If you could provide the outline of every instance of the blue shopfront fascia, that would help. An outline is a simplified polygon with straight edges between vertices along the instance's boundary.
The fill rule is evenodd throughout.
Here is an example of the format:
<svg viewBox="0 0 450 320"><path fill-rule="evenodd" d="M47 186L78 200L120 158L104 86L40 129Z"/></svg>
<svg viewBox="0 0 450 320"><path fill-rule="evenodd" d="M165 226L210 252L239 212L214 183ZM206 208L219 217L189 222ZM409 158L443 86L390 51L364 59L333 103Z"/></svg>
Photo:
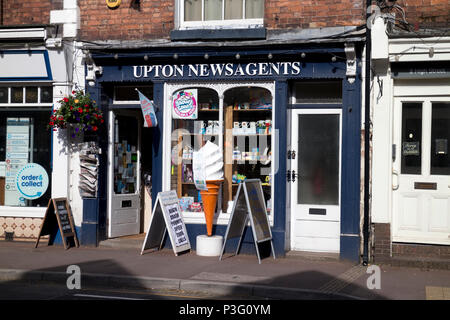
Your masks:
<svg viewBox="0 0 450 320"><path fill-rule="evenodd" d="M157 192L163 191L163 165L164 87L166 82L177 82L190 83L222 81L242 82L261 81L274 82L276 122L275 127L279 133L278 155L287 154L287 144L288 108L315 107L315 106L290 104L289 95L290 81L317 79L341 79L343 84L343 102L336 107L342 108L342 151L343 157L342 162L341 225L341 257L355 261L359 259L360 232L359 228L360 214L360 166L361 90L360 68L358 66L356 80L350 84L346 77L346 64L344 60L331 61L332 56L344 51L333 48L328 51L321 48L320 54L329 54L329 61L315 61L286 59L286 61L257 60L253 61L249 59L239 62L234 58L227 62L201 59L187 63L173 63L172 54L167 54L166 62L144 65L142 61L143 53L121 54L117 60L110 55L92 53L95 61L103 67L102 75L98 76L94 86L86 86L94 100L101 101L103 86L136 83L152 83L154 89L153 100L156 106L160 106L156 112L159 127L153 128L152 198L156 199ZM274 180L279 201L273 201L273 221L272 232L276 256L284 255L288 245L286 240L289 229L287 225L287 200L279 198L287 196L286 172L287 168L286 161L279 161ZM87 244L95 244L104 238L106 226L106 201L107 197L106 166L107 159L104 155L101 160L98 198L95 213L90 210L83 218L85 237ZM203 224L186 224L192 246L195 247L196 236L205 232ZM254 252L254 247L251 232L245 232L242 248L242 252ZM218 235L224 235L227 225L216 225L213 232ZM104 105L113 105L109 96ZM104 136L100 142L106 144L108 140ZM107 145L102 145L103 150L107 150ZM87 207L94 209L91 202ZM166 241L168 248L170 243Z"/></svg>

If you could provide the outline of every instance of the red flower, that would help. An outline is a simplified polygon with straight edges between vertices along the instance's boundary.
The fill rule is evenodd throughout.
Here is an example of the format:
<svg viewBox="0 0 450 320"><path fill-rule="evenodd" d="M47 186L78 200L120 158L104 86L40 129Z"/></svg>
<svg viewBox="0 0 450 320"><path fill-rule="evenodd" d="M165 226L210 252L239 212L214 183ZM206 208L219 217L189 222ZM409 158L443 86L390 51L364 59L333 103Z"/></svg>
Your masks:
<svg viewBox="0 0 450 320"><path fill-rule="evenodd" d="M72 91L72 94L75 94L76 92L77 91Z"/></svg>
<svg viewBox="0 0 450 320"><path fill-rule="evenodd" d="M78 112L81 113L83 112L83 110L80 106L80 108L78 108Z"/></svg>
<svg viewBox="0 0 450 320"><path fill-rule="evenodd" d="M69 99L66 97L62 100L67 103L68 101L69 103Z"/></svg>
<svg viewBox="0 0 450 320"><path fill-rule="evenodd" d="M70 110L73 110L73 106L70 106Z"/></svg>
<svg viewBox="0 0 450 320"><path fill-rule="evenodd" d="M101 123L104 123L104 121L105 120L101 119Z"/></svg>
<svg viewBox="0 0 450 320"><path fill-rule="evenodd" d="M54 122L52 121L48 123L50 124L48 125L53 126L54 124Z"/></svg>
<svg viewBox="0 0 450 320"><path fill-rule="evenodd" d="M87 104L85 104L84 107L89 107L89 105Z"/></svg>
<svg viewBox="0 0 450 320"><path fill-rule="evenodd" d="M98 129L98 127L97 126L93 126L92 130L93 128L93 131L97 131Z"/></svg>

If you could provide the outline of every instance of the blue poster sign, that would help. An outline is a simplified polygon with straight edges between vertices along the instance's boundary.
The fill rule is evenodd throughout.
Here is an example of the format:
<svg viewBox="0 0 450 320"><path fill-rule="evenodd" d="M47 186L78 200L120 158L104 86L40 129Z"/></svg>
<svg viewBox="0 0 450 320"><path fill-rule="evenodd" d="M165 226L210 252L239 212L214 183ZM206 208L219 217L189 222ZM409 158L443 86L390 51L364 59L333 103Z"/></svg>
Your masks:
<svg viewBox="0 0 450 320"><path fill-rule="evenodd" d="M38 164L34 163L29 163L21 168L18 172L16 176L16 182L17 190L22 194L25 199L31 199L29 200L40 198L46 191L48 187L49 181L48 175L44 168Z"/></svg>

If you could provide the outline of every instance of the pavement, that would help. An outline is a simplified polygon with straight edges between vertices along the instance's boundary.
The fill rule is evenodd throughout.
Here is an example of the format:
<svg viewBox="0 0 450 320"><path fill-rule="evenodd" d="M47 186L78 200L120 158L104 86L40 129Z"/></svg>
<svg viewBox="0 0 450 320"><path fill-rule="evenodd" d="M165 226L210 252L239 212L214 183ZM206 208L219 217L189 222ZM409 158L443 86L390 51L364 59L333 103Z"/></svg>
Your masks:
<svg viewBox="0 0 450 320"><path fill-rule="evenodd" d="M256 255L225 253L221 261L216 257L198 256L194 250L177 256L169 249L140 254L139 240L128 246L105 244L98 247L73 247L66 250L60 245L47 246L45 242L40 242L38 248L34 248L35 242L15 242L0 241L0 283L21 281L66 283L71 273L67 273L69 265L78 265L81 275L81 286L95 286L125 288L136 290L175 290L185 292L207 292L215 297L232 297L303 300L343 300L370 300L375 299L386 300L425 300L429 299L450 300L450 270L439 270L383 265L379 266L373 265L365 266L324 256L296 255L289 255L275 259L271 256L263 259L259 265Z"/></svg>

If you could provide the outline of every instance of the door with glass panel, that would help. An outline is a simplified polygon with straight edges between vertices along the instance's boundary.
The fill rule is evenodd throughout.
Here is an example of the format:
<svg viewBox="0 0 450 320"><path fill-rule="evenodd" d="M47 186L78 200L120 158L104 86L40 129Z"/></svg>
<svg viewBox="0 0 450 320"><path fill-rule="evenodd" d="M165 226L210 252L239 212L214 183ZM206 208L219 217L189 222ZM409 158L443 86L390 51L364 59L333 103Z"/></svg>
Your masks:
<svg viewBox="0 0 450 320"><path fill-rule="evenodd" d="M399 98L395 100L394 113L394 147L392 187L393 191L393 214L392 223L393 241L404 242L445 244L450 244L450 159L449 155L450 125L450 98L423 98L417 99Z"/></svg>
<svg viewBox="0 0 450 320"><path fill-rule="evenodd" d="M138 234L140 230L140 188L141 184L140 173L140 137L141 131L140 126L142 122L138 112L129 110L125 111L109 111L109 138L108 169L108 237L112 238L122 236Z"/></svg>
<svg viewBox="0 0 450 320"><path fill-rule="evenodd" d="M291 152L290 174L288 178L291 185L291 250L321 252L339 252L340 246L340 217L341 155L341 109L298 109L292 111Z"/></svg>

